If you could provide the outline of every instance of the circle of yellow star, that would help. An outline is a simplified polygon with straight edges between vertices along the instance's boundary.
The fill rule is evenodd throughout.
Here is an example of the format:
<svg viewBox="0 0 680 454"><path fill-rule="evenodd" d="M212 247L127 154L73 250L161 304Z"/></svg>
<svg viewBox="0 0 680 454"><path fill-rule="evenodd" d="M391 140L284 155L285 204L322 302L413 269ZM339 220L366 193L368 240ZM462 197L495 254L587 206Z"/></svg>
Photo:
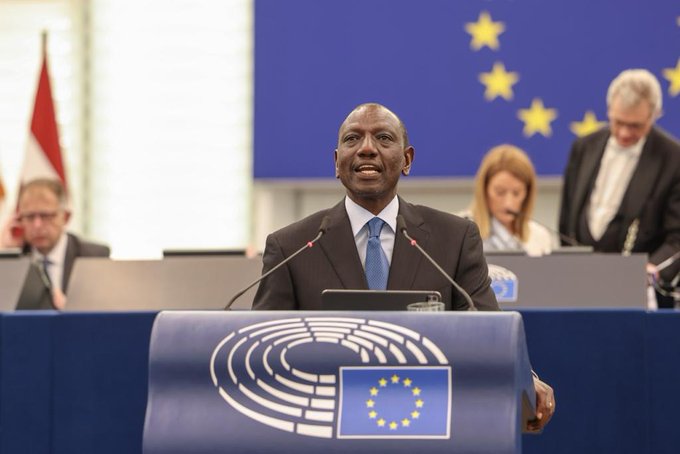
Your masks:
<svg viewBox="0 0 680 454"><path fill-rule="evenodd" d="M366 401L366 404L367 408L373 408L376 402L371 399L370 399Z"/></svg>
<svg viewBox="0 0 680 454"><path fill-rule="evenodd" d="M380 378L378 382L381 387L385 387L387 384L387 380L384 378Z"/></svg>
<svg viewBox="0 0 680 454"><path fill-rule="evenodd" d="M541 133L543 136L548 137L552 134L550 123L557 118L557 110L552 108L545 108L543 101L539 98L534 98L529 109L519 109L518 114L518 118L524 122L523 134L527 137L530 137L537 133Z"/></svg>
<svg viewBox="0 0 680 454"><path fill-rule="evenodd" d="M374 410L373 410L369 412L369 418L374 419L377 417L377 412Z"/></svg>
<svg viewBox="0 0 680 454"><path fill-rule="evenodd" d="M416 410L415 409L412 413L411 411L411 417L414 419L418 419L420 415L420 412Z"/></svg>
<svg viewBox="0 0 680 454"><path fill-rule="evenodd" d="M465 23L465 31L472 36L470 45L473 50L478 51L484 46L486 46L493 50L497 50L499 46L498 36L505 31L505 26L503 22L493 22L490 15L487 11L481 11L478 18L477 22Z"/></svg>
<svg viewBox="0 0 680 454"><path fill-rule="evenodd" d="M403 380L403 383L404 387L410 387L412 383L412 380L409 378L407 378Z"/></svg>
<svg viewBox="0 0 680 454"><path fill-rule="evenodd" d="M377 396L378 394L378 389L374 387L372 387L369 391L371 396Z"/></svg>
<svg viewBox="0 0 680 454"><path fill-rule="evenodd" d="M680 94L680 59L679 57L675 68L665 68L663 71L663 76L670 82L669 89L669 94L674 97Z"/></svg>
<svg viewBox="0 0 680 454"><path fill-rule="evenodd" d="M514 72L507 72L504 64L500 62L495 62L491 71L492 72L481 73L479 76L479 80L486 88L484 96L487 101L491 101L499 96L503 97L506 101L512 100L513 96L512 86L519 81L518 73Z"/></svg>
<svg viewBox="0 0 680 454"><path fill-rule="evenodd" d="M382 418L381 418L377 421L377 425L380 427L383 427L386 423L386 421Z"/></svg>
<svg viewBox="0 0 680 454"><path fill-rule="evenodd" d="M583 137L587 135L597 131L603 127L608 123L603 121L598 121L596 116L594 112L588 109L585 113L582 121L572 122L570 124L570 130L578 137Z"/></svg>
<svg viewBox="0 0 680 454"><path fill-rule="evenodd" d="M403 427L409 427L410 425L410 420L406 418L405 418L401 420L401 422Z"/></svg>
<svg viewBox="0 0 680 454"><path fill-rule="evenodd" d="M391 382L394 384L400 383L399 382L400 379L396 374L391 377Z"/></svg>
<svg viewBox="0 0 680 454"><path fill-rule="evenodd" d="M392 430L396 430L398 428L398 424L394 421L392 421L391 423L390 421L389 428Z"/></svg>
<svg viewBox="0 0 680 454"><path fill-rule="evenodd" d="M417 408L422 408L424 404L423 400L419 399L417 400L416 400L415 404Z"/></svg>
<svg viewBox="0 0 680 454"><path fill-rule="evenodd" d="M412 391L413 396L419 396L421 392L421 389L418 387L414 387Z"/></svg>

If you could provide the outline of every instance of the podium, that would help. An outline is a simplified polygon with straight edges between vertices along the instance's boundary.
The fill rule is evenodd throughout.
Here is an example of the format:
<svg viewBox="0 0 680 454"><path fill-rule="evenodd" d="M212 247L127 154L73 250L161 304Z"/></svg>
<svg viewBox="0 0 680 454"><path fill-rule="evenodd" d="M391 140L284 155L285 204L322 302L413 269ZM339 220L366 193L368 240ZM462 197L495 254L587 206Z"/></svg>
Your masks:
<svg viewBox="0 0 680 454"><path fill-rule="evenodd" d="M149 386L143 445L145 454L240 452L315 453L410 453L424 451L431 453L520 453L523 422L533 417L535 394L521 316L517 313L305 312L241 312L166 312L158 314L152 331L149 364Z"/></svg>

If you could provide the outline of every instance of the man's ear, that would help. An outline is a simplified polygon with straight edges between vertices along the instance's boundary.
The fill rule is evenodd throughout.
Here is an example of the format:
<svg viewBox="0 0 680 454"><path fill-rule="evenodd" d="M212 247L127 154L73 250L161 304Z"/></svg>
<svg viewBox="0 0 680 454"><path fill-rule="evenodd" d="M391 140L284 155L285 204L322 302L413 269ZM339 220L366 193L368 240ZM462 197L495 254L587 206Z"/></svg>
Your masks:
<svg viewBox="0 0 680 454"><path fill-rule="evenodd" d="M64 218L65 224L68 223L71 217L71 213L72 214L70 210L66 209L64 213Z"/></svg>
<svg viewBox="0 0 680 454"><path fill-rule="evenodd" d="M334 157L335 175L336 179L340 178L339 177L338 160L338 152L336 148L334 151Z"/></svg>
<svg viewBox="0 0 680 454"><path fill-rule="evenodd" d="M414 147L410 146L404 150L404 157L405 161L404 165L402 169L402 174L407 177L410 171L414 156L415 152Z"/></svg>

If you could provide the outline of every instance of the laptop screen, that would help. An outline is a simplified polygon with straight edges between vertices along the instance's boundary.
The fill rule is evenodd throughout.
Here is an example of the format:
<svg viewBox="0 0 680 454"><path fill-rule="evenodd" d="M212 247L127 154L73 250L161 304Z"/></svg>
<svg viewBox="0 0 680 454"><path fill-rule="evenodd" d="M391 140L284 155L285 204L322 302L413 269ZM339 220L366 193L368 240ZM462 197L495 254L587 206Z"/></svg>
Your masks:
<svg viewBox="0 0 680 454"><path fill-rule="evenodd" d="M432 301L441 301L441 295L438 291L430 290L360 290L338 289L327 289L322 292L322 304L321 306L323 310L342 310L367 311L376 310L399 311L405 310L409 304L417 302ZM447 304L446 310L451 310L449 303Z"/></svg>

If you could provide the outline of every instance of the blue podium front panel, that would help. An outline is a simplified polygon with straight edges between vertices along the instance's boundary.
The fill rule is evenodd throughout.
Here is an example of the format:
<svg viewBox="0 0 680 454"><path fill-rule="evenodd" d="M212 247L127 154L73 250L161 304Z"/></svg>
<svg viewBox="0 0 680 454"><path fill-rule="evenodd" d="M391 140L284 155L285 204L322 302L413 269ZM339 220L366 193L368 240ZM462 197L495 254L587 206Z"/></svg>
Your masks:
<svg viewBox="0 0 680 454"><path fill-rule="evenodd" d="M517 313L473 314L437 313L360 313L266 312L234 313L196 312L192 313L162 313L157 318L152 335L149 374L150 381L144 439L144 453L281 452L307 452L406 453L425 448L428 452L503 453L519 452L521 443L521 394L534 394L521 317Z"/></svg>

